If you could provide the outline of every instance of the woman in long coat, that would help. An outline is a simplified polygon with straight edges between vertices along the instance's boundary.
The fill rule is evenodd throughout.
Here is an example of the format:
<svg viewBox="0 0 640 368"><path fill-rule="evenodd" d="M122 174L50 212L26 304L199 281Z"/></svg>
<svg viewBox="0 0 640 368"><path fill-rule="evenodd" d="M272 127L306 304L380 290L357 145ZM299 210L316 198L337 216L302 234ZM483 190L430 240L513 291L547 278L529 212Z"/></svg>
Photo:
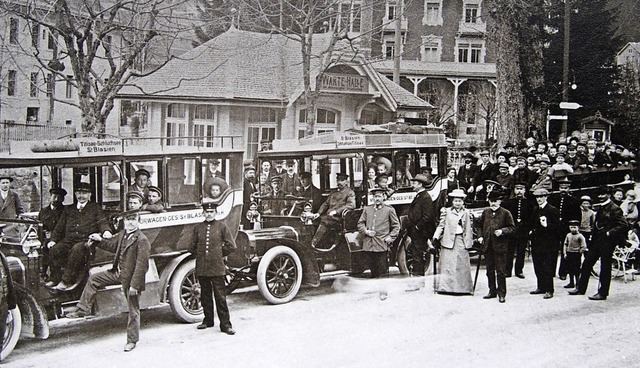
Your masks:
<svg viewBox="0 0 640 368"><path fill-rule="evenodd" d="M457 189L452 191L449 195L452 201L452 206L441 210L440 220L433 238L435 240L440 240L441 247L440 252L440 270L439 283L437 293L472 294L473 284L468 250L473 246L472 216L469 211L464 208L464 200L466 195L462 189Z"/></svg>

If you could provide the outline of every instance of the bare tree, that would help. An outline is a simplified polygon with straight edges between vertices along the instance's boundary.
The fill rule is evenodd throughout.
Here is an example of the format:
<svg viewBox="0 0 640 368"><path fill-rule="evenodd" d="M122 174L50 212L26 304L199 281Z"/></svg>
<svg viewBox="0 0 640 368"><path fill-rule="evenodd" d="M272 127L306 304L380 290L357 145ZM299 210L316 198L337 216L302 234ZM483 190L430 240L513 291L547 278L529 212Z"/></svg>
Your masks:
<svg viewBox="0 0 640 368"><path fill-rule="evenodd" d="M0 4L0 10L26 21L31 32L46 30L52 38L53 48L52 52L44 52L30 44L21 45L20 52L29 55L45 76L49 74L56 80L65 80L77 89L78 100L62 99L54 101L76 107L81 111L83 132L104 133L107 117L113 108L115 95L132 77L151 73L157 69L145 70L151 57L150 48L152 41L161 38L171 38L180 33L182 29L170 27L173 23L167 13L178 4L165 0L122 0L100 1L76 0L30 0L20 3L9 0L2 0ZM48 80L45 87L54 100L56 94L51 92L52 80ZM69 66L74 78L69 79L65 70ZM37 38L39 34L31 34Z"/></svg>

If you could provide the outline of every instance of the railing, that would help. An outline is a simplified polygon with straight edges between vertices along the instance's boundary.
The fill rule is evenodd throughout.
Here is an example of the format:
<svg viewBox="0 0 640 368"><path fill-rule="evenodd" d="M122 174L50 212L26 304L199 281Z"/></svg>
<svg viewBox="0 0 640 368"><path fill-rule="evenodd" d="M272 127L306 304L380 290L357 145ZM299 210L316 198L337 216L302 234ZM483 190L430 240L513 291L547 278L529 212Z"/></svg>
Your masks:
<svg viewBox="0 0 640 368"><path fill-rule="evenodd" d="M55 138L75 133L75 128L73 127L49 125L43 125L25 124L0 122L0 152L9 151L9 141L32 141Z"/></svg>

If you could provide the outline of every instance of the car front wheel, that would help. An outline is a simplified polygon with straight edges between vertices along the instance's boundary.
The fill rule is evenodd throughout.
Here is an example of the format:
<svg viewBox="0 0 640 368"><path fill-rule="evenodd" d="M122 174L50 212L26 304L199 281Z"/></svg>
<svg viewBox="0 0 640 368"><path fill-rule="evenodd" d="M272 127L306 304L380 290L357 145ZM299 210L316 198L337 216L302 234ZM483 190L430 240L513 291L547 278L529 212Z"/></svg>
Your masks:
<svg viewBox="0 0 640 368"><path fill-rule="evenodd" d="M282 304L291 301L297 294L300 288L302 279L302 267L300 259L296 252L291 248L284 246L277 246L268 250L264 255L260 261L257 272L257 279L259 290L265 299L272 304Z"/></svg>
<svg viewBox="0 0 640 368"><path fill-rule="evenodd" d="M183 322L194 323L202 320L204 315L201 300L201 289L195 273L195 259L192 259L179 266L172 276L168 290L168 297L171 308L177 319Z"/></svg>

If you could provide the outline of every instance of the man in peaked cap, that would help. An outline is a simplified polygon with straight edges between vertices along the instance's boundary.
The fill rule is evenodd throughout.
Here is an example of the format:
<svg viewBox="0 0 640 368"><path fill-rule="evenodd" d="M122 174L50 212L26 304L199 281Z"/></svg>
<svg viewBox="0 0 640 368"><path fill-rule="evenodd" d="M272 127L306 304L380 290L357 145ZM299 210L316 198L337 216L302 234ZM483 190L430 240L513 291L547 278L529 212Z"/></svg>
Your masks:
<svg viewBox="0 0 640 368"><path fill-rule="evenodd" d="M187 242L190 246L189 251L195 255L196 260L195 273L201 286L201 300L204 312L204 319L197 329L203 330L214 326L214 300L220 324L220 330L229 335L235 334L231 324L228 306L226 301L225 278L226 268L223 259L237 249L234 238L226 223L215 219L218 204L214 202L203 203L203 212L205 220L194 227Z"/></svg>
<svg viewBox="0 0 640 368"><path fill-rule="evenodd" d="M342 220L342 213L347 209L354 209L356 206L356 197L355 193L349 186L349 175L344 173L336 173L337 183L337 188L331 191L328 197L320 207L317 213L314 214L314 219L320 217L320 223L312 240L311 245L316 248L323 243L327 232L333 230L332 235L341 230Z"/></svg>
<svg viewBox="0 0 640 368"><path fill-rule="evenodd" d="M278 175L274 175L269 179L271 188L271 191L267 197L263 198L262 204L263 206L264 214L279 215L284 215L287 209L286 194L282 189L283 183L283 178Z"/></svg>
<svg viewBox="0 0 640 368"><path fill-rule="evenodd" d="M559 187L559 193L555 193L549 196L548 202L558 210L560 223L558 228L560 241L564 240L565 235L569 232L569 221L575 220L580 221L581 219L581 212L579 200L572 196L569 191L571 186L571 181L565 177L557 182ZM567 272L566 265L563 257L560 256L560 265L558 271L559 278L562 280L566 280ZM561 251L561 244L558 245L559 251Z"/></svg>
<svg viewBox="0 0 640 368"><path fill-rule="evenodd" d="M394 208L384 204L385 190L381 188L374 188L368 191L373 197L373 205L365 206L357 224L358 231L363 235L363 251L368 260L369 269L371 270L371 277L375 278L388 273L388 252L389 248L399 234L400 228L400 223Z"/></svg>
<svg viewBox="0 0 640 368"><path fill-rule="evenodd" d="M599 277L600 281L600 285L596 294L588 298L591 300L604 300L608 297L611 279L611 260L616 244L620 244L624 241L624 237L627 228L627 224L622 211L611 199L611 189L606 186L600 186L597 191L598 199L600 206L596 213L595 218L592 235L592 240L589 246L589 250L582 265L580 278L577 286L575 290L568 293L571 295L584 295L587 290L591 271L598 259L601 263Z"/></svg>
<svg viewBox="0 0 640 368"><path fill-rule="evenodd" d="M533 211L534 205L533 201L526 197L527 189L527 183L523 181L518 181L514 183L513 196L502 203L503 207L508 210L511 214L515 224L515 229L509 241L507 256L507 266L506 277L510 277L513 271L517 278L524 279L525 277L523 271L525 263L525 255L528 244L528 239L530 227L529 221ZM515 257L515 265L514 262L514 255Z"/></svg>
<svg viewBox="0 0 640 368"><path fill-rule="evenodd" d="M140 320L140 312L139 299L141 294L145 289L145 275L148 271L151 246L149 240L139 228L139 217L138 210L122 212L124 228L112 238L105 239L95 232L88 237L99 247L115 254L110 270L93 273L88 279L75 311L68 313L66 317L77 318L90 315L98 290L106 286L121 284L128 306L127 342L124 348L125 353L133 350L139 340Z"/></svg>
<svg viewBox="0 0 640 368"><path fill-rule="evenodd" d="M128 187L128 192L139 192L143 194L143 199L145 200L148 193L148 186L150 185L149 180L151 175L149 171L145 169L140 169L135 172L134 177L134 183Z"/></svg>

